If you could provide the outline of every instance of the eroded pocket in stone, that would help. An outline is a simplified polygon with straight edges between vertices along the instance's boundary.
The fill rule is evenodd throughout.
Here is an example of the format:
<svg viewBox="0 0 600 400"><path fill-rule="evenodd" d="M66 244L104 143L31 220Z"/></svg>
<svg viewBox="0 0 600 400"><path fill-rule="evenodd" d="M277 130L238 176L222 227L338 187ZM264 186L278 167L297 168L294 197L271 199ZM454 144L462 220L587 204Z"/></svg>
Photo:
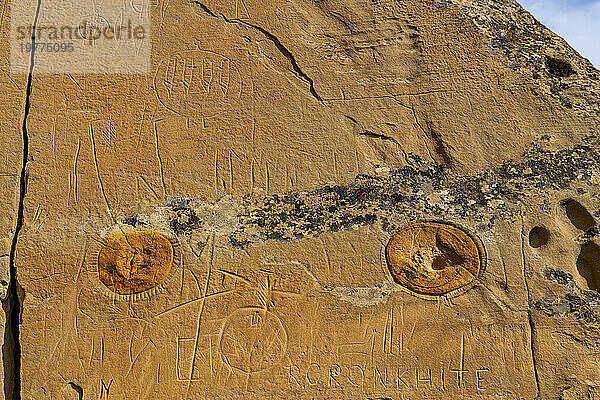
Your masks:
<svg viewBox="0 0 600 400"><path fill-rule="evenodd" d="M594 219L592 216L582 204L577 201L573 199L566 199L562 204L565 210L567 217L572 224L577 228L585 232L596 224Z"/></svg>
<svg viewBox="0 0 600 400"><path fill-rule="evenodd" d="M543 246L547 244L549 239L549 232L545 227L537 226L532 228L529 234L529 242L530 246L534 248L538 248Z"/></svg>
<svg viewBox="0 0 600 400"><path fill-rule="evenodd" d="M569 62L554 57L546 56L546 65L550 73L555 76L562 77L567 77L576 73L576 72L573 68Z"/></svg>
<svg viewBox="0 0 600 400"><path fill-rule="evenodd" d="M586 281L589 289L593 289L595 290L600 289L600 246L593 242L589 242L582 245L579 255L576 262L577 269L579 273Z"/></svg>

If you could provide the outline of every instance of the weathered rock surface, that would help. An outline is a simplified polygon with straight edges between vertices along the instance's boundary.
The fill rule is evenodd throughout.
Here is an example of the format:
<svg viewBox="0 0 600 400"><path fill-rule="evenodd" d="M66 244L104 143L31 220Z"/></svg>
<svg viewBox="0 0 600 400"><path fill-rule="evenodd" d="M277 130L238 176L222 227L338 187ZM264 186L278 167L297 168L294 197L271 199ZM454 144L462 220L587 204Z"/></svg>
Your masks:
<svg viewBox="0 0 600 400"><path fill-rule="evenodd" d="M597 226L600 215L599 71L513 1L221 0L152 2L152 75L35 74L21 75L0 74L3 90L0 157L3 207L0 238L0 296L11 281L10 297L4 303L8 325L4 349L5 398L44 399L270 399L274 398L323 399L579 399L600 397L598 362L600 311L600 251ZM41 0L37 24L43 24L54 9ZM400 244L388 247L391 237L405 228Z"/></svg>

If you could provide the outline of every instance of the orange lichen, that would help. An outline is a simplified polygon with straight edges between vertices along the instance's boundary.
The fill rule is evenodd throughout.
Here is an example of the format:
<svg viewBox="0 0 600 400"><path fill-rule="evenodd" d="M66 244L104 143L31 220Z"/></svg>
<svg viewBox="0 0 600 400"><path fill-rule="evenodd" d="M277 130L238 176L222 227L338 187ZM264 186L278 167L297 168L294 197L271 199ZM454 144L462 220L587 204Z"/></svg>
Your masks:
<svg viewBox="0 0 600 400"><path fill-rule="evenodd" d="M484 253L478 241L462 230L451 225L431 222L422 222L406 226L394 235L390 240L386 248L386 259L391 274L395 282L418 294L438 296L448 294L469 287L482 272L484 265Z"/></svg>
<svg viewBox="0 0 600 400"><path fill-rule="evenodd" d="M168 238L159 232L151 231L142 231L140 232L123 232L112 235L104 239L103 244L99 251L97 259L97 270L99 280L110 290L120 295L133 295L142 293L150 290L165 282L174 268L175 252L173 245Z"/></svg>

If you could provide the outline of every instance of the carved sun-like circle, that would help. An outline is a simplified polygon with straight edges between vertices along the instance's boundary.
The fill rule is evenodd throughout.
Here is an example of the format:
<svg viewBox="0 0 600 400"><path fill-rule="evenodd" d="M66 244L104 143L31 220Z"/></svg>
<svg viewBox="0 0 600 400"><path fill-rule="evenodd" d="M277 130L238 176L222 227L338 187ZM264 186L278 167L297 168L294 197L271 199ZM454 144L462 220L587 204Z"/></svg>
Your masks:
<svg viewBox="0 0 600 400"><path fill-rule="evenodd" d="M415 293L423 295L437 296L450 294L470 287L483 271L485 262L483 249L477 239L473 237L461 229L451 225L431 222L421 222L406 226L394 235L390 240L385 250L387 264L394 281Z"/></svg>
<svg viewBox="0 0 600 400"><path fill-rule="evenodd" d="M174 247L170 240L159 232L147 230L147 231L122 232L113 234L105 238L97 256L97 271L100 282L113 292L120 295L134 295L146 292L164 283L170 275L174 267L176 254Z"/></svg>

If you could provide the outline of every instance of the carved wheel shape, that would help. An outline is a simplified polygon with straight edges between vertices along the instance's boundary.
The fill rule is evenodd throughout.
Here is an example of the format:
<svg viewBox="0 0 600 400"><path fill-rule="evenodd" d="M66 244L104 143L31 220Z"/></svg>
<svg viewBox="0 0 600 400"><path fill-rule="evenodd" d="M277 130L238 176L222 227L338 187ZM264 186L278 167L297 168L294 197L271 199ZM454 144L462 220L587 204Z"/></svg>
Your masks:
<svg viewBox="0 0 600 400"><path fill-rule="evenodd" d="M223 326L220 344L220 350L223 361L233 368L246 373L253 373L269 369L278 363L285 354L287 347L287 334L281 320L274 313L259 307L246 307L234 311L226 320Z"/></svg>

